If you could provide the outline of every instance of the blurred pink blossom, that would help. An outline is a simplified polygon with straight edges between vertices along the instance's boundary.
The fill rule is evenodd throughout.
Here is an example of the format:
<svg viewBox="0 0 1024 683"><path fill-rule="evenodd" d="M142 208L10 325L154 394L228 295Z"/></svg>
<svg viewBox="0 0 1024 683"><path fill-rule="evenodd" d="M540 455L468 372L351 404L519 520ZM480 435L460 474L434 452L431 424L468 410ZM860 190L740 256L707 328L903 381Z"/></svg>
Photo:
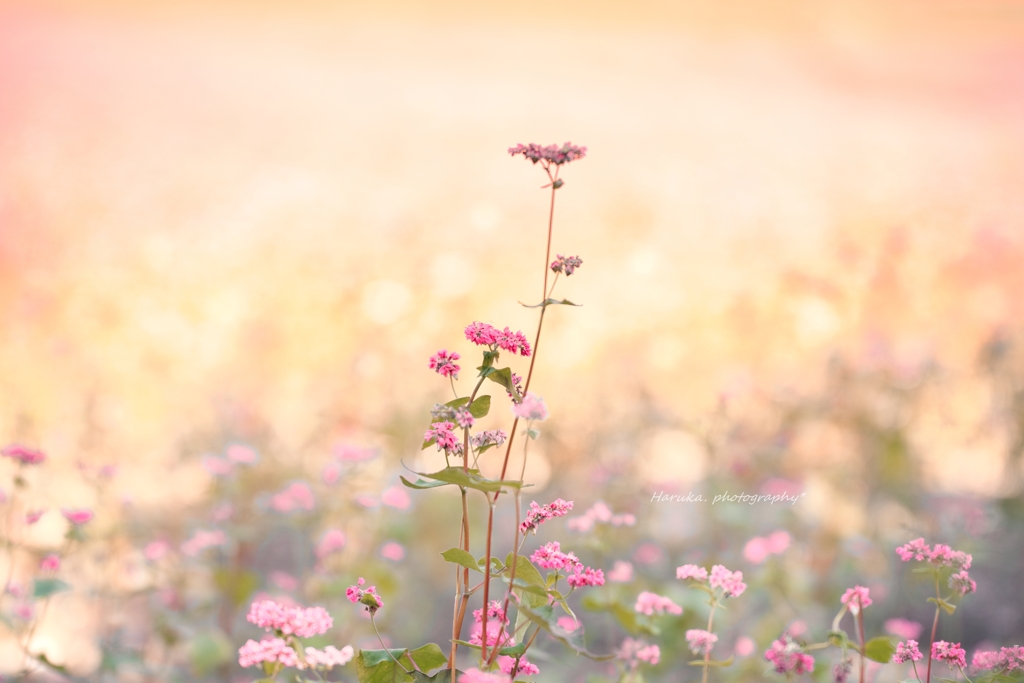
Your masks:
<svg viewBox="0 0 1024 683"><path fill-rule="evenodd" d="M166 541L161 539L153 541L147 544L144 550L144 555L147 560L152 561L157 561L166 556L170 549L170 544Z"/></svg>
<svg viewBox="0 0 1024 683"><path fill-rule="evenodd" d="M572 617L568 615L563 615L557 620L557 624L565 630L571 632L578 628L578 622Z"/></svg>
<svg viewBox="0 0 1024 683"><path fill-rule="evenodd" d="M270 500L270 506L274 511L285 513L301 510L311 511L315 506L315 498L312 490L306 482L298 481L290 484L282 491L272 496Z"/></svg>
<svg viewBox="0 0 1024 683"><path fill-rule="evenodd" d="M768 551L773 554L781 554L790 546L791 540L790 534L783 530L772 532L766 539L767 543Z"/></svg>
<svg viewBox="0 0 1024 683"><path fill-rule="evenodd" d="M258 461L258 452L253 448L243 444L231 444L226 449L225 454L228 461L239 464L245 464L249 465L254 464Z"/></svg>
<svg viewBox="0 0 1024 683"><path fill-rule="evenodd" d="M395 485L385 490L381 495L381 501L384 505L402 510L408 509L411 504L411 499L403 486Z"/></svg>
<svg viewBox="0 0 1024 683"><path fill-rule="evenodd" d="M44 572L55 572L59 570L61 563L60 557L56 554L51 553L45 556L40 563L40 570Z"/></svg>
<svg viewBox="0 0 1024 683"><path fill-rule="evenodd" d="M355 498L355 501L360 505L367 508L374 508L380 506L380 500L376 496L370 495L362 495Z"/></svg>
<svg viewBox="0 0 1024 683"><path fill-rule="evenodd" d="M900 618L888 619L884 624L884 630L902 640L908 640L917 639L921 634L924 627L921 623Z"/></svg>
<svg viewBox="0 0 1024 683"><path fill-rule="evenodd" d="M44 453L38 450L29 448L20 444L11 444L0 450L0 455L14 459L23 465L30 465L39 464L45 461L46 457Z"/></svg>
<svg viewBox="0 0 1024 683"><path fill-rule="evenodd" d="M333 626L333 620L327 610L318 606L306 608L300 606L290 607L271 600L261 600L252 602L247 618L249 622L270 631L275 631L288 635L295 635L301 637L310 637L323 634Z"/></svg>
<svg viewBox="0 0 1024 683"><path fill-rule="evenodd" d="M85 524L92 520L94 516L93 511L88 509L62 509L61 511L63 515L68 521L77 526Z"/></svg>
<svg viewBox="0 0 1024 683"><path fill-rule="evenodd" d="M661 614L666 612L677 615L682 614L683 609L667 597L658 595L651 592L645 591L640 593L634 607L637 612L647 615L652 615L655 613Z"/></svg>
<svg viewBox="0 0 1024 683"><path fill-rule="evenodd" d="M270 581L283 591L292 592L296 591L299 586L299 582L296 577L286 572L280 571L274 571L269 574Z"/></svg>
<svg viewBox="0 0 1024 683"><path fill-rule="evenodd" d="M520 419L524 419L530 421L542 421L548 418L549 412L543 399L535 394L529 393L518 403L513 403L511 409L514 416Z"/></svg>
<svg viewBox="0 0 1024 683"><path fill-rule="evenodd" d="M634 574L634 569L632 563L625 561L615 561L612 568L607 575L607 578L610 582L625 583L632 581Z"/></svg>
<svg viewBox="0 0 1024 683"><path fill-rule="evenodd" d="M221 546L227 544L227 535L221 530L209 530L197 529L190 539L182 544L181 549L184 554L194 557L207 548Z"/></svg>
<svg viewBox="0 0 1024 683"><path fill-rule="evenodd" d="M345 546L346 538L342 531L335 529L330 529L325 532L317 546L316 551L316 555L320 560L340 550Z"/></svg>
<svg viewBox="0 0 1024 683"><path fill-rule="evenodd" d="M41 510L30 511L26 513L25 520L25 524L30 526L38 522L41 517L45 514L46 510L40 509Z"/></svg>
<svg viewBox="0 0 1024 683"><path fill-rule="evenodd" d="M234 512L234 506L229 502L225 502L213 509L211 513L211 517L214 522L223 522L231 518Z"/></svg>
<svg viewBox="0 0 1024 683"><path fill-rule="evenodd" d="M334 457L343 462L359 462L375 458L378 454L377 450L372 448L360 447L345 443L339 443L334 446L332 450Z"/></svg>
<svg viewBox="0 0 1024 683"><path fill-rule="evenodd" d="M749 656L754 652L756 645L753 639L748 636L742 636L737 639L734 649L736 656L743 657Z"/></svg>
<svg viewBox="0 0 1024 683"><path fill-rule="evenodd" d="M405 558L405 550L402 545L393 541L385 543L380 550L381 557L397 562Z"/></svg>
<svg viewBox="0 0 1024 683"><path fill-rule="evenodd" d="M764 482L761 486L761 493L765 495L779 496L785 493L791 495L795 495L803 492L803 485L798 482L781 478L773 478Z"/></svg>
<svg viewBox="0 0 1024 683"><path fill-rule="evenodd" d="M794 620L786 630L786 633L797 638L803 635L807 632L807 624L802 620Z"/></svg>
<svg viewBox="0 0 1024 683"><path fill-rule="evenodd" d="M770 554L769 545L767 539L760 537L753 537L745 545L743 551L743 555L746 560L753 564L760 564L764 562Z"/></svg>
<svg viewBox="0 0 1024 683"><path fill-rule="evenodd" d="M333 485L339 480L342 472L342 467L340 463L332 462L326 465L322 471L322 481L328 485Z"/></svg>
<svg viewBox="0 0 1024 683"><path fill-rule="evenodd" d="M481 671L477 669L469 669L460 675L457 680L457 683L507 683L509 677L507 674L503 674Z"/></svg>
<svg viewBox="0 0 1024 683"><path fill-rule="evenodd" d="M234 465L231 461L212 455L205 455L202 461L203 466L207 471L216 476L229 476L233 471Z"/></svg>
<svg viewBox="0 0 1024 683"><path fill-rule="evenodd" d="M652 542L648 542L640 545L634 553L634 560L641 564L652 564L661 560L663 556L663 552L659 545Z"/></svg>

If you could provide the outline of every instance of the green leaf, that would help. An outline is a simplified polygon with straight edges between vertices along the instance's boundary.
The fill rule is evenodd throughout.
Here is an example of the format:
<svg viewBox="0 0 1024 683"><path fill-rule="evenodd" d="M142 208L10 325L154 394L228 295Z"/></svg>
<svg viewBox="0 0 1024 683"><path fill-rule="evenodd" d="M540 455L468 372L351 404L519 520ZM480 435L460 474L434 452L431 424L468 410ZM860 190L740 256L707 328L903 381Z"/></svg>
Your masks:
<svg viewBox="0 0 1024 683"><path fill-rule="evenodd" d="M510 368L497 369L491 368L491 372L486 375L486 378L503 386L514 398L515 402L520 402L522 399L512 381L512 373Z"/></svg>
<svg viewBox="0 0 1024 683"><path fill-rule="evenodd" d="M513 657L520 657L524 655L526 651L526 646L525 642L512 647L504 647L499 650L499 655Z"/></svg>
<svg viewBox="0 0 1024 683"><path fill-rule="evenodd" d="M558 300L549 297L539 304L535 305L520 304L527 308L532 308L545 307L549 305L558 305L581 306L580 304L576 304L566 299Z"/></svg>
<svg viewBox="0 0 1024 683"><path fill-rule="evenodd" d="M423 477L430 479L486 492L495 492L500 490L504 487L517 488L522 487L522 482L511 480L490 480L481 476L478 470L473 469L466 471L458 467L448 467L437 472L428 474L418 473Z"/></svg>
<svg viewBox="0 0 1024 683"><path fill-rule="evenodd" d="M412 482L400 475L400 479L405 486L415 489L429 489L449 485L451 485L447 482L435 481L426 481L418 478L416 482Z"/></svg>
<svg viewBox="0 0 1024 683"><path fill-rule="evenodd" d="M555 589L549 589L548 594L555 599L558 603L565 611L569 615L575 620L577 624L581 622L580 621L571 609L562 593Z"/></svg>
<svg viewBox="0 0 1024 683"><path fill-rule="evenodd" d="M732 665L735 658L731 656L729 659L720 661L712 660L705 661L703 660L693 660L686 663L692 666L703 666L724 668Z"/></svg>
<svg viewBox="0 0 1024 683"><path fill-rule="evenodd" d="M491 401L491 396L485 395L477 398L470 404L468 409L471 415L475 418L481 418L486 416L489 412Z"/></svg>
<svg viewBox="0 0 1024 683"><path fill-rule="evenodd" d="M448 665L448 659L437 644L430 643L407 653L421 673L422 672L426 673Z"/></svg>
<svg viewBox="0 0 1024 683"><path fill-rule="evenodd" d="M540 435L540 431L536 429L531 428L527 430L527 434L532 440L536 440Z"/></svg>
<svg viewBox="0 0 1024 683"><path fill-rule="evenodd" d="M397 666L392 658L405 660L407 668L412 669L411 663L408 658L406 649L394 649L390 650L361 650L355 659L357 679L362 683L410 683L415 680L412 675Z"/></svg>
<svg viewBox="0 0 1024 683"><path fill-rule="evenodd" d="M889 638L883 636L870 639L864 645L864 655L871 660L882 663L888 663L895 651L895 649Z"/></svg>
<svg viewBox="0 0 1024 683"><path fill-rule="evenodd" d="M520 612L540 627L547 631L551 636L573 651L596 661L607 661L615 658L616 654L598 655L590 652L586 649L583 637L583 629L580 625L572 631L568 631L557 623L557 618L551 605L544 605L536 607L532 607L522 602L519 606Z"/></svg>
<svg viewBox="0 0 1024 683"><path fill-rule="evenodd" d="M956 606L940 598L933 598L928 598L928 602L935 604L942 608L947 614L951 615L956 611Z"/></svg>
<svg viewBox="0 0 1024 683"><path fill-rule="evenodd" d="M42 599L47 598L57 593L68 591L72 588L70 584L55 578L47 579L35 579L33 582L33 597L36 599Z"/></svg>
<svg viewBox="0 0 1024 683"><path fill-rule="evenodd" d="M478 572L483 573L481 568L471 554L466 551L459 548L451 548L441 553L446 562L457 564L471 570Z"/></svg>

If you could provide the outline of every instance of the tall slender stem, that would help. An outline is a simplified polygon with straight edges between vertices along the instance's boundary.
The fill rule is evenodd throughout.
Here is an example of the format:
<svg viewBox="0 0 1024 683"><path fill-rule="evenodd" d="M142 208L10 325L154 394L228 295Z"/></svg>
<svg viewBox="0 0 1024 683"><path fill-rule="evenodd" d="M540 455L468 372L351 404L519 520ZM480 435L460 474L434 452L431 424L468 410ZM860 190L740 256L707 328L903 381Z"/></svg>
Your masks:
<svg viewBox="0 0 1024 683"><path fill-rule="evenodd" d="M711 643L708 643L705 648L704 664L703 667L702 683L707 683L709 668ZM712 633L714 614L718 603L717 598L714 598L711 607L707 628L708 634Z"/></svg>
<svg viewBox="0 0 1024 683"><path fill-rule="evenodd" d="M865 659L864 650L865 640L863 620L863 610L859 609L856 616L860 648L860 662L859 683L864 683L865 671Z"/></svg>
<svg viewBox="0 0 1024 683"><path fill-rule="evenodd" d="M928 656L925 683L930 683L930 677L932 662L932 652L937 630L940 612L940 608L936 606L936 611L933 623L933 627L931 633L931 639L928 650Z"/></svg>
<svg viewBox="0 0 1024 683"><path fill-rule="evenodd" d="M399 661L391 652L387 647L383 641L376 626L373 612L370 612L371 623L380 643L381 643L382 647L396 664L399 667L408 674L413 673L404 667Z"/></svg>

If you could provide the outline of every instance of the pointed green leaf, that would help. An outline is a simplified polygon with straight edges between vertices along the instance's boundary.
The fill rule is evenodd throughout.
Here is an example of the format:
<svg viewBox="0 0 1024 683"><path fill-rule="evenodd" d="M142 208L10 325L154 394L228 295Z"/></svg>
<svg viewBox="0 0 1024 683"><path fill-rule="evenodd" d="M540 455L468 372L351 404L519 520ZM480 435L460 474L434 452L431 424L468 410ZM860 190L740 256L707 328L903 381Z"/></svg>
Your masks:
<svg viewBox="0 0 1024 683"><path fill-rule="evenodd" d="M948 614L952 615L956 611L956 606L940 598L933 598L928 598L928 602L935 604L942 608Z"/></svg>
<svg viewBox="0 0 1024 683"><path fill-rule="evenodd" d="M396 665L394 659L401 659L408 669L412 669L411 663L406 655L407 649L392 649L390 650L361 650L355 659L357 677L360 683L410 683L414 680L412 676L404 670Z"/></svg>
<svg viewBox="0 0 1024 683"><path fill-rule="evenodd" d="M489 412L491 401L491 396L485 395L477 398L470 404L468 410L473 417L478 419L486 416Z"/></svg>
<svg viewBox="0 0 1024 683"><path fill-rule="evenodd" d="M446 562L454 563L477 572L484 573L471 554L464 550L459 548L451 548L441 553Z"/></svg>
<svg viewBox="0 0 1024 683"><path fill-rule="evenodd" d="M415 489L427 489L450 485L448 482L436 481L426 481L418 478L416 482L411 482L403 476L400 475L400 479L405 486Z"/></svg>
<svg viewBox="0 0 1024 683"><path fill-rule="evenodd" d="M503 386L509 393L513 395L515 401L519 403L522 399L514 385L512 379L512 373L510 368L497 369L491 368L491 372L486 375L486 378Z"/></svg>
<svg viewBox="0 0 1024 683"><path fill-rule="evenodd" d="M580 304L576 304L566 299L558 300L549 297L539 304L533 305L520 304L527 308L532 308L545 307L549 305L559 305L580 306Z"/></svg>
<svg viewBox="0 0 1024 683"><path fill-rule="evenodd" d="M54 578L36 579L33 582L33 597L36 599L42 599L47 598L57 593L63 592L71 590L72 586L65 582Z"/></svg>
<svg viewBox="0 0 1024 683"><path fill-rule="evenodd" d="M448 660L437 644L431 643L411 651L408 654L420 672L428 673L432 671L448 665Z"/></svg>
<svg viewBox="0 0 1024 683"><path fill-rule="evenodd" d="M896 651L889 638L883 636L870 639L864 645L864 655L871 660L882 663L888 663L894 652Z"/></svg>
<svg viewBox="0 0 1024 683"><path fill-rule="evenodd" d="M473 469L466 471L458 467L448 467L437 472L428 474L418 473L422 477L486 492L496 492L505 487L518 488L522 486L522 482L511 480L490 480L481 476L478 471Z"/></svg>

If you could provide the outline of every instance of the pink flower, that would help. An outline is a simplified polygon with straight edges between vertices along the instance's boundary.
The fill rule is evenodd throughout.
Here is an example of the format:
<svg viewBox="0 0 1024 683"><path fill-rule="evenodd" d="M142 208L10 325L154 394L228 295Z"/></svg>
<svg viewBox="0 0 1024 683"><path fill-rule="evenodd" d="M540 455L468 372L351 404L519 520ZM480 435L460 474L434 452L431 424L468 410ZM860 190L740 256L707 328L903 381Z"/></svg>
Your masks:
<svg viewBox="0 0 1024 683"><path fill-rule="evenodd" d="M638 661L644 661L652 665L656 665L660 660L660 648L656 645L649 645L643 641L626 638L616 652L616 656L630 664L631 668L635 668Z"/></svg>
<svg viewBox="0 0 1024 683"><path fill-rule="evenodd" d="M244 668L261 665L265 663L280 663L287 667L297 667L299 663L298 657L293 649L282 638L268 638L258 642L250 639L239 650L239 665Z"/></svg>
<svg viewBox="0 0 1024 683"><path fill-rule="evenodd" d="M332 452L335 458L343 462L360 462L375 458L378 454L377 449L356 446L345 443L338 443L333 447Z"/></svg>
<svg viewBox="0 0 1024 683"><path fill-rule="evenodd" d="M790 534L785 531L780 530L772 533L766 538L768 551L773 554L781 554L788 548L791 542Z"/></svg>
<svg viewBox="0 0 1024 683"><path fill-rule="evenodd" d="M906 643L902 642L898 643L893 659L894 663L900 664L908 661L915 662L920 660L924 657L919 650L917 641L909 638Z"/></svg>
<svg viewBox="0 0 1024 683"><path fill-rule="evenodd" d="M954 551L946 544L938 544L933 548L927 545L921 537L896 549L897 555L905 562L913 560L920 561L926 561L937 567L952 566L962 570L970 569L972 558L970 554L960 551Z"/></svg>
<svg viewBox="0 0 1024 683"><path fill-rule="evenodd" d="M93 511L86 509L62 509L61 511L64 517L75 526L84 525L93 519L94 515Z"/></svg>
<svg viewBox="0 0 1024 683"><path fill-rule="evenodd" d="M251 623L270 631L285 635L293 635L301 637L310 637L323 634L333 626L333 620L327 611L321 607L304 608L299 606L287 607L271 600L261 600L251 604L247 619Z"/></svg>
<svg viewBox="0 0 1024 683"><path fill-rule="evenodd" d="M384 606L383 600L376 591L375 586L371 586L364 590L362 587L366 582L361 576L355 585L349 587L346 591L346 596L351 602L364 604L366 608L371 614Z"/></svg>
<svg viewBox="0 0 1024 683"><path fill-rule="evenodd" d="M455 412L455 420L459 427L463 429L471 428L474 424L475 420L470 411L464 406L460 406Z"/></svg>
<svg viewBox="0 0 1024 683"><path fill-rule="evenodd" d="M587 148L573 145L568 141L560 147L555 144L544 146L534 143L526 145L519 144L514 147L510 147L508 151L513 156L522 155L533 163L544 162L545 167L552 165L559 166L585 157Z"/></svg>
<svg viewBox="0 0 1024 683"><path fill-rule="evenodd" d="M524 334L520 331L513 332L506 326L504 330L498 333L497 344L500 348L514 354L517 353L524 357L529 357L531 354L530 344Z"/></svg>
<svg viewBox="0 0 1024 683"><path fill-rule="evenodd" d="M849 589L841 596L841 603L847 606L851 613L855 615L859 613L860 609L871 605L873 602L869 596L869 589L859 585Z"/></svg>
<svg viewBox="0 0 1024 683"><path fill-rule="evenodd" d="M342 531L335 529L329 529L324 534L318 544L316 550L316 555L318 559L322 559L342 549L346 543L346 537Z"/></svg>
<svg viewBox="0 0 1024 683"><path fill-rule="evenodd" d="M491 446L500 446L506 441L507 435L503 430L497 429L495 430L486 430L475 435L471 439L471 443L474 449L479 450L484 447Z"/></svg>
<svg viewBox="0 0 1024 683"><path fill-rule="evenodd" d="M208 455L203 458L202 464L207 471L216 476L229 476L233 471L234 465L231 461L211 455Z"/></svg>
<svg viewBox="0 0 1024 683"><path fill-rule="evenodd" d="M572 616L564 615L559 617L557 621L558 626L568 632L576 630L579 626L578 622Z"/></svg>
<svg viewBox="0 0 1024 683"><path fill-rule="evenodd" d="M541 421L546 419L549 415L548 410L542 398L539 397L532 393L528 393L521 402L512 404L512 413L518 418L530 421L537 420Z"/></svg>
<svg viewBox="0 0 1024 683"><path fill-rule="evenodd" d="M561 552L559 542L549 542L533 553L530 558L533 563L541 568L559 570L564 568L568 568L573 571L581 564L574 554Z"/></svg>
<svg viewBox="0 0 1024 683"><path fill-rule="evenodd" d="M651 542L646 542L637 547L635 551L633 557L635 561L641 564L650 565L659 561L663 558L664 554L661 548L658 544Z"/></svg>
<svg viewBox="0 0 1024 683"><path fill-rule="evenodd" d="M396 485L385 490L381 495L381 502L385 505L396 509L403 510L408 509L411 504L411 499L404 487Z"/></svg>
<svg viewBox="0 0 1024 683"><path fill-rule="evenodd" d="M27 512L25 518L25 525L33 525L38 522L43 515L47 510L40 509L42 510L31 511Z"/></svg>
<svg viewBox="0 0 1024 683"><path fill-rule="evenodd" d="M393 541L391 541L384 544L381 548L380 555L386 559L397 562L405 558L405 550L402 545Z"/></svg>
<svg viewBox="0 0 1024 683"><path fill-rule="evenodd" d="M60 557L56 554L51 553L44 557L40 565L41 572L55 572L59 570L61 563Z"/></svg>
<svg viewBox="0 0 1024 683"><path fill-rule="evenodd" d="M631 563L624 561L615 561L611 570L607 575L608 581L618 583L627 583L633 580L634 573L634 569Z"/></svg>
<svg viewBox="0 0 1024 683"><path fill-rule="evenodd" d="M272 496L270 500L270 507L277 512L287 513L299 510L312 511L315 506L315 498L312 489L306 482L298 481L290 484L282 491Z"/></svg>
<svg viewBox="0 0 1024 683"><path fill-rule="evenodd" d="M917 622L897 618L887 620L884 624L885 630L890 633L901 639L909 640L918 638L923 630L923 625Z"/></svg>
<svg viewBox="0 0 1024 683"><path fill-rule="evenodd" d="M636 658L639 660L644 661L653 666L658 664L660 660L660 648L656 645L648 645L636 651Z"/></svg>
<svg viewBox="0 0 1024 683"><path fill-rule="evenodd" d="M424 441L428 442L432 441L436 443L438 451L444 450L447 453L452 454L461 455L462 445L454 432L455 426L452 422L446 421L442 421L433 424L431 429L428 429L424 434Z"/></svg>
<svg viewBox="0 0 1024 683"><path fill-rule="evenodd" d="M292 575L281 571L274 571L269 574L270 581L277 586L280 590L288 592L293 592L297 590L299 585L298 579Z"/></svg>
<svg viewBox="0 0 1024 683"><path fill-rule="evenodd" d="M754 564L760 564L764 562L770 554L767 539L760 537L753 537L745 544L743 552L744 558L748 561Z"/></svg>
<svg viewBox="0 0 1024 683"><path fill-rule="evenodd" d="M11 444L0 450L0 455L11 458L17 461L22 465L32 465L39 464L45 461L46 457L42 451L37 450L18 444Z"/></svg>
<svg viewBox="0 0 1024 683"><path fill-rule="evenodd" d="M229 502L225 502L211 510L211 519L215 522L223 522L231 518L234 513L234 506Z"/></svg>
<svg viewBox="0 0 1024 683"><path fill-rule="evenodd" d="M225 453L227 460L234 463L251 465L258 461L258 454L255 449L249 446L241 444L231 444L227 448Z"/></svg>
<svg viewBox="0 0 1024 683"><path fill-rule="evenodd" d="M589 567L582 569L578 566L573 574L569 575L567 579L568 584L574 588L593 586L601 586L605 584L605 579L603 571L599 569L596 570Z"/></svg>
<svg viewBox="0 0 1024 683"><path fill-rule="evenodd" d="M530 508L525 521L520 526L520 531L525 534L532 530L536 534L536 529L542 524L550 519L563 516L573 509L574 501L565 501L560 498L552 502L543 506L539 506L535 501L531 501Z"/></svg>
<svg viewBox="0 0 1024 683"><path fill-rule="evenodd" d="M977 587L976 582L970 578L966 570L963 570L958 573L953 574L949 577L948 584L950 588L958 592L961 596L965 596L966 594L975 592Z"/></svg>
<svg viewBox="0 0 1024 683"><path fill-rule="evenodd" d="M800 645L790 638L789 634L783 634L780 638L773 642L765 654L765 659L774 665L774 670L778 673L785 674L794 673L798 675L812 672L814 667L814 658L802 652Z"/></svg>
<svg viewBox="0 0 1024 683"><path fill-rule="evenodd" d="M677 579L686 580L706 581L708 578L708 573L706 569L693 564L687 564L677 568L676 573Z"/></svg>
<svg viewBox="0 0 1024 683"><path fill-rule="evenodd" d="M558 253L556 260L550 266L551 270L556 273L563 273L567 276L571 276L576 268L579 268L582 264L582 260L577 256L566 257Z"/></svg>
<svg viewBox="0 0 1024 683"><path fill-rule="evenodd" d="M540 671L538 667L524 658L520 660L517 670L516 671L517 675L523 675L525 676L539 674ZM515 663L515 658L504 656L499 656L497 661L499 665L500 670L507 674L512 674Z"/></svg>
<svg viewBox="0 0 1024 683"><path fill-rule="evenodd" d="M509 676L496 673L484 672L477 669L470 669L462 673L458 678L458 683L507 683Z"/></svg>
<svg viewBox="0 0 1024 683"><path fill-rule="evenodd" d="M994 651L977 651L972 658L972 666L977 670L985 670L996 669L1008 671L1024 670L1024 647L1018 646L1004 647L998 652Z"/></svg>
<svg viewBox="0 0 1024 683"><path fill-rule="evenodd" d="M743 575L741 571L731 572L722 565L714 565L711 570L709 577L709 584L711 588L721 588L725 597L736 597L743 593L746 588L746 584L742 582Z"/></svg>
<svg viewBox="0 0 1024 683"><path fill-rule="evenodd" d="M304 656L307 663L310 667L321 669L330 669L335 666L343 666L353 659L354 655L354 648L350 644L339 650L332 646L326 646L321 650L311 647L304 648ZM300 664L299 668L303 668Z"/></svg>
<svg viewBox="0 0 1024 683"><path fill-rule="evenodd" d="M203 550L210 547L224 546L227 542L227 535L221 530L208 530L199 529L194 532L192 538L182 544L181 549L183 553L189 556L196 556Z"/></svg>
<svg viewBox="0 0 1024 683"><path fill-rule="evenodd" d="M342 468L340 464L335 462L332 462L325 466L322 472L321 477L323 482L328 485L333 485L340 479Z"/></svg>
<svg viewBox="0 0 1024 683"><path fill-rule="evenodd" d="M454 362L462 357L456 352L449 353L446 349L442 349L429 358L429 367L444 377L450 377L457 379L461 367Z"/></svg>
<svg viewBox="0 0 1024 683"><path fill-rule="evenodd" d="M683 610L680 606L674 603L670 598L658 595L650 592L645 591L639 594L635 607L635 611L648 615L668 613L677 615L682 614Z"/></svg>
<svg viewBox="0 0 1024 683"><path fill-rule="evenodd" d="M701 655L709 653L713 646L718 640L718 636L708 631L697 629L691 629L686 631L685 636L692 654Z"/></svg>
<svg viewBox="0 0 1024 683"><path fill-rule="evenodd" d="M157 561L166 556L170 548L169 543L164 540L156 540L147 544L143 552L146 559L150 561Z"/></svg>
<svg viewBox="0 0 1024 683"><path fill-rule="evenodd" d="M748 636L741 636L736 642L734 649L736 656L743 657L751 655L754 651L756 644L753 639Z"/></svg>
<svg viewBox="0 0 1024 683"><path fill-rule="evenodd" d="M468 340L478 345L490 346L497 343L500 334L497 329L488 324L479 322L474 322L465 328L465 335Z"/></svg>
<svg viewBox="0 0 1024 683"><path fill-rule="evenodd" d="M937 660L946 662L952 670L954 666L962 668L966 665L965 654L965 650L960 647L960 643L951 643L944 641L937 641L932 644L932 658Z"/></svg>

